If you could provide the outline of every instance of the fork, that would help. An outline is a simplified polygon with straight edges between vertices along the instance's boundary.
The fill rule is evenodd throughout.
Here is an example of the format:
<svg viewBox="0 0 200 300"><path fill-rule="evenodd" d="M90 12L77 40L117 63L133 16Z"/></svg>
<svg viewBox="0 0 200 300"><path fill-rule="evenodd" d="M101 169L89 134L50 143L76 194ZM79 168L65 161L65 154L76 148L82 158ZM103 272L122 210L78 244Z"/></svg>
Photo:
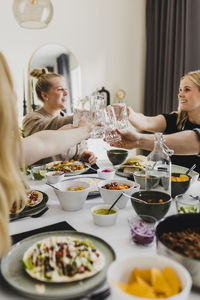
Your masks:
<svg viewBox="0 0 200 300"><path fill-rule="evenodd" d="M105 299L110 296L111 292L110 294L110 289L108 288L100 292L91 294L84 296L85 297L80 299L84 300L82 299L93 300L101 300Z"/></svg>

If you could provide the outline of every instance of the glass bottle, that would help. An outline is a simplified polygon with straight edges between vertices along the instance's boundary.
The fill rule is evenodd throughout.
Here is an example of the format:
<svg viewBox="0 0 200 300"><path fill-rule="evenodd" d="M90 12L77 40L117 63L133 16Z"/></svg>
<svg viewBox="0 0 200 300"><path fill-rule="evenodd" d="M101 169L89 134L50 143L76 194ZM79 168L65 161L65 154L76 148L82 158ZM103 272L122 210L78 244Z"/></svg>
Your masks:
<svg viewBox="0 0 200 300"><path fill-rule="evenodd" d="M169 149L164 143L163 138L163 134L159 132L154 134L154 147L152 152L147 156L146 165L145 188L147 190L156 190L167 193L171 195L171 164L170 155L174 154L173 153L173 150Z"/></svg>

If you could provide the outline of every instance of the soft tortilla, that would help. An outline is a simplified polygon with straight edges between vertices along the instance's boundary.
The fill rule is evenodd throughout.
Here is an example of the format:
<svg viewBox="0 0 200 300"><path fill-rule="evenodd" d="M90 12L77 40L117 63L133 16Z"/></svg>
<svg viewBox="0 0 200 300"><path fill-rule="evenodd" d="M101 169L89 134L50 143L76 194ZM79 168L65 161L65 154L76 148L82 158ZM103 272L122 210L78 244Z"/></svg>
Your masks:
<svg viewBox="0 0 200 300"><path fill-rule="evenodd" d="M97 251L99 255L99 256L94 259L96 259L93 263L91 271L86 271L83 273L78 273L72 276L62 275L58 275L58 274L57 270L55 270L51 271L51 279L48 279L44 277L44 273L39 270L43 270L43 266L35 267L32 270L25 268L26 271L31 277L36 279L40 281L47 282L55 283L58 282L71 282L81 280L92 276L102 270L105 264L105 259L103 254L98 250ZM58 243L72 243L76 240L82 240L69 236L52 236L54 237L47 238L37 242L30 247L24 254L23 259L24 262L27 262L30 257L30 256L35 255L34 252L38 250L37 245L39 244L44 245L50 247ZM54 266L55 257L51 259L51 261Z"/></svg>
<svg viewBox="0 0 200 300"><path fill-rule="evenodd" d="M33 207L37 205L42 202L43 198L43 194L40 192L36 190L29 190L25 193L27 194L26 206ZM33 201L30 203L30 195L33 193L37 194L37 200Z"/></svg>

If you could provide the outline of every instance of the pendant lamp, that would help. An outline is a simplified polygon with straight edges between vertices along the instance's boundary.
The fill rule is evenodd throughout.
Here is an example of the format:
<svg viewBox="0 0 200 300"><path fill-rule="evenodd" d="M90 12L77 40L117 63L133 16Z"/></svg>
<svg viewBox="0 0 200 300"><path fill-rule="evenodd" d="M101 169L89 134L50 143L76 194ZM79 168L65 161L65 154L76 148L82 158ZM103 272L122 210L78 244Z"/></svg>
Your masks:
<svg viewBox="0 0 200 300"><path fill-rule="evenodd" d="M51 20L53 16L53 7L51 1L52 0L14 0L13 5L13 13L15 18L20 26L27 29L42 29L47 27Z"/></svg>

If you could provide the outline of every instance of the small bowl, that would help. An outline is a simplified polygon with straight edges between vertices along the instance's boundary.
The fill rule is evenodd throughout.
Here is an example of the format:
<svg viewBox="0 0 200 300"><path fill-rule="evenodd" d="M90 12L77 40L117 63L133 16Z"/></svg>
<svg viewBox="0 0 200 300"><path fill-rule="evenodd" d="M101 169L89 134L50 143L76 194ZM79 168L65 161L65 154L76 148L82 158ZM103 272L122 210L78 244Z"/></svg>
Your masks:
<svg viewBox="0 0 200 300"><path fill-rule="evenodd" d="M143 254L137 255L126 256L123 258L115 260L110 266L107 273L107 277L108 283L111 288L112 297L113 299L134 300L144 300L148 298L135 296L127 293L121 289L117 284L121 282L128 283L129 279L134 268L140 269L141 270L150 269L154 267L162 270L166 267L170 267L174 270L180 281L182 290L181 292L171 297L166 298L164 299L171 300L185 300L187 299L191 289L191 277L187 269L183 267L180 263L174 261L174 260L164 256L158 255L148 255Z"/></svg>
<svg viewBox="0 0 200 300"><path fill-rule="evenodd" d="M110 161L113 165L119 165L123 163L127 157L128 156L128 152L127 150L119 149L110 149L112 150L107 150L107 155Z"/></svg>
<svg viewBox="0 0 200 300"><path fill-rule="evenodd" d="M90 190L90 185L87 183L83 181L73 180L69 180L61 182L55 184L55 188L57 188L60 190L54 189L54 190L57 196L61 206L63 210L70 211L74 211L79 210L84 207L83 206ZM76 191L72 190L68 190L69 186L71 189L79 187L83 187L85 189Z"/></svg>
<svg viewBox="0 0 200 300"><path fill-rule="evenodd" d="M200 214L188 213L186 214L179 214L168 216L164 220L160 221L156 228L157 250L158 254L164 255L173 259L181 263L190 273L192 277L193 285L200 288L200 260L196 258L189 257L189 250L192 255L200 253L195 249L195 243L191 241L194 239L193 234L190 238L187 233L183 235L188 238L181 241L180 232L181 232L189 228L189 232L195 231L200 232ZM173 232L179 232L179 240L177 243L175 238L171 236ZM170 243L168 240L166 235L170 232ZM161 236L165 233L165 237ZM180 246L182 242L182 247ZM187 253L187 255L183 253ZM190 247L193 246L193 248Z"/></svg>
<svg viewBox="0 0 200 300"><path fill-rule="evenodd" d="M40 180L44 179L46 175L46 171L45 166L33 166L32 170L31 168L32 179L35 180Z"/></svg>
<svg viewBox="0 0 200 300"><path fill-rule="evenodd" d="M60 182L64 177L64 173L60 171L51 171L46 173L46 177L47 183L54 184Z"/></svg>
<svg viewBox="0 0 200 300"><path fill-rule="evenodd" d="M119 197L122 192L128 195L130 195L134 192L139 191L140 187L140 185L132 181L126 180L113 179L111 180L105 180L99 183L98 186L101 196L103 199L104 203L111 205L113 204L115 200ZM112 183L114 182L121 185L125 184L130 186L130 188L121 190L111 190L103 188L106 184L110 184ZM129 198L123 195L116 204L117 207L121 209L125 207L126 207Z"/></svg>
<svg viewBox="0 0 200 300"><path fill-rule="evenodd" d="M147 215L155 217L158 220L162 219L167 213L170 207L172 200L171 196L169 194L157 191L140 191L131 195L131 202L134 209L139 216L142 215ZM141 202L136 199L140 199L145 201L146 203ZM164 200L162 201L164 202L159 202L160 199ZM147 201L152 200L151 204Z"/></svg>
<svg viewBox="0 0 200 300"><path fill-rule="evenodd" d="M139 171L137 171L133 173L133 176L136 183L140 184L140 188L143 189L145 189L145 171L143 170Z"/></svg>
<svg viewBox="0 0 200 300"><path fill-rule="evenodd" d="M106 215L104 214L98 214L93 211L96 211L101 209L105 209L107 210L109 209L111 205L101 204L99 205L97 205L91 208L91 212L93 217L93 220L96 225L103 226L111 226L115 224L118 214L118 209L115 205L112 209L113 211L114 209L115 213Z"/></svg>
<svg viewBox="0 0 200 300"><path fill-rule="evenodd" d="M187 194L180 194L182 195L177 195L175 198L177 213L181 214L188 213L199 213L200 203L198 197L197 198Z"/></svg>
<svg viewBox="0 0 200 300"><path fill-rule="evenodd" d="M190 186L191 182L191 176L187 175L185 176L188 176L188 180L186 181L172 181L171 179L171 192L172 198L173 198L178 195L183 194L187 191ZM183 173L172 173L171 176L178 177L181 175L186 175Z"/></svg>
<svg viewBox="0 0 200 300"><path fill-rule="evenodd" d="M105 168L101 169L97 169L97 173L100 178L107 179L113 179L115 175L115 170L108 168L105 169Z"/></svg>
<svg viewBox="0 0 200 300"><path fill-rule="evenodd" d="M137 216L132 216L128 218L128 221L130 229L130 233L131 241L134 243L142 245L147 245L153 242L155 234L155 228L157 221L154 217L145 215L138 216L136 215Z"/></svg>

